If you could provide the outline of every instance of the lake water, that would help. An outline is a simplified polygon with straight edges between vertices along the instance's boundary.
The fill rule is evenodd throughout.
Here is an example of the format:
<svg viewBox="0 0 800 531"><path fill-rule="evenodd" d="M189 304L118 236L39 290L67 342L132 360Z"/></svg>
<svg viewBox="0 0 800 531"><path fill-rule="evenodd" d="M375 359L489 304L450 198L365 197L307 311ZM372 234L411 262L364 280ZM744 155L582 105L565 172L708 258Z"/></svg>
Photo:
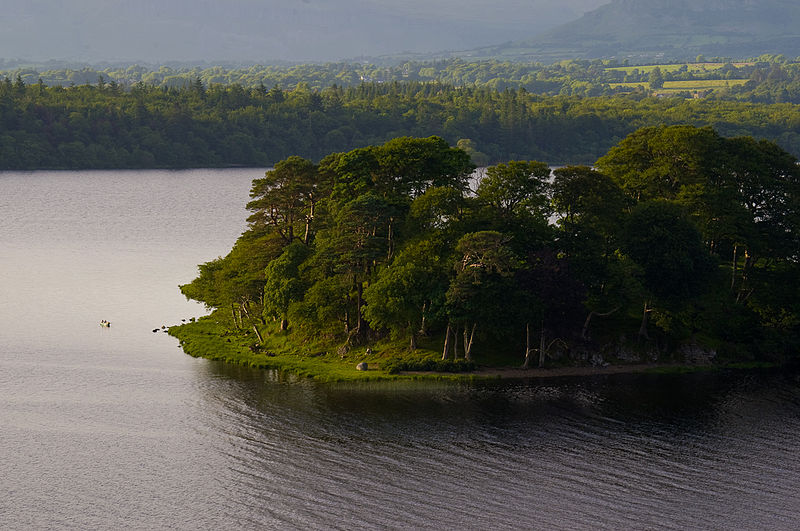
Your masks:
<svg viewBox="0 0 800 531"><path fill-rule="evenodd" d="M226 253L244 226L250 181L264 170L0 173L0 528L7 529L218 529L222 528L307 529L409 528L424 529L797 529L800 519L800 380L797 374L776 372L675 376L642 375L474 384L415 383L322 385L281 375L195 359L183 354L172 337L152 329L204 313L202 308L180 296L176 286L194 278L197 264ZM112 328L100 328L100 319L111 320Z"/></svg>

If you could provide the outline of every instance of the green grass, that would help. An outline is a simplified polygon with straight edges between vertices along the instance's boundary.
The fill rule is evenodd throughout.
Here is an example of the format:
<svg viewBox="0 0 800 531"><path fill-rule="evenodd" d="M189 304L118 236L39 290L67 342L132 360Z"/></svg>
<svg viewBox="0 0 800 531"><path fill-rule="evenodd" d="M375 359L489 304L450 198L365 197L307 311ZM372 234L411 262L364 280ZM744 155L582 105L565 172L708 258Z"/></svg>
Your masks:
<svg viewBox="0 0 800 531"><path fill-rule="evenodd" d="M745 79L732 79L730 80L697 80L675 81L665 81L662 89L655 90L653 94L662 94L667 95L685 92L695 93L693 92L711 91L719 89L741 85L748 81ZM638 87L649 88L649 83L645 82L634 82L630 83L610 83L610 88L616 88L620 87L634 90Z"/></svg>
<svg viewBox="0 0 800 531"><path fill-rule="evenodd" d="M674 81L665 81L663 88L658 91L687 91L710 90L741 85L747 82L747 79L731 79L729 80L696 80Z"/></svg>
<svg viewBox="0 0 800 531"><path fill-rule="evenodd" d="M384 339L371 345L369 355L364 346L354 348L343 354L337 353L338 344L320 339L306 341L298 339L299 335L278 331L276 326L267 326L262 330L263 346L255 347L257 339L252 331L233 333L217 322L213 314L194 322L170 328L168 333L178 339L183 349L188 355L261 369L276 370L324 382L350 382L416 380L464 380L495 379L496 375L446 372L464 367L463 365L441 364L442 338L421 338L416 351L410 351L406 340ZM645 372L660 374L676 374L733 369L748 370L770 368L778 365L762 362L741 362L729 364L709 365L665 365L652 367ZM475 362L486 367L518 367L522 361L522 354L513 349L505 351L475 352ZM369 371L357 371L356 364L366 361L369 365ZM392 368L407 371L428 371L396 374ZM548 367L561 366L551 360Z"/></svg>
<svg viewBox="0 0 800 531"><path fill-rule="evenodd" d="M641 73L648 73L657 68L664 72L677 72L683 65L687 66L687 70L694 73L709 72L721 69L727 63L714 62L716 63L707 62L705 63L688 63L672 64L650 65L616 67L612 67L605 69L612 71L621 71L629 74L636 70ZM748 66L754 64L752 63L732 63L735 67Z"/></svg>
<svg viewBox="0 0 800 531"><path fill-rule="evenodd" d="M213 315L201 319L196 322L170 328L169 333L178 339L183 350L189 355L262 369L278 370L321 381L355 381L417 379L469 379L474 377L467 373L438 373L421 375L391 374L386 368L399 361L413 362L436 359L442 355L424 347L424 343L413 353L408 350L406 343L388 340L371 345L372 353L367 355L365 347L355 348L342 355L336 353L337 345L310 341L299 342L288 333L267 328L262 333L264 344L258 348L252 348L256 343L255 333L232 333L215 321ZM362 362L368 363L369 371L357 371L356 365Z"/></svg>

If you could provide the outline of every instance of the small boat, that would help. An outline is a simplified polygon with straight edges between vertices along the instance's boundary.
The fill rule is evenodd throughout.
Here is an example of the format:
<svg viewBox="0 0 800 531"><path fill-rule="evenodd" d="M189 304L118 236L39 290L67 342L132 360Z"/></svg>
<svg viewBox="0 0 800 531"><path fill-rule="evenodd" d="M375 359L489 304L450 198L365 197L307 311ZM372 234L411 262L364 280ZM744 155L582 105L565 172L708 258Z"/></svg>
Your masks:
<svg viewBox="0 0 800 531"><path fill-rule="evenodd" d="M101 320L100 322L100 326L103 327L110 327L111 323L110 322L105 320Z"/></svg>

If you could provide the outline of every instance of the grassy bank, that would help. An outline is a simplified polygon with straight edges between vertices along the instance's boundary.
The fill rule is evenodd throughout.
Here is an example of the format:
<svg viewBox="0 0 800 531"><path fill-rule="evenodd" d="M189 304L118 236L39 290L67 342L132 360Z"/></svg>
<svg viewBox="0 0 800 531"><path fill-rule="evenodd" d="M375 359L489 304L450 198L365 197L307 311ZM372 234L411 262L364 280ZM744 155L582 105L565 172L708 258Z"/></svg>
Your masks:
<svg viewBox="0 0 800 531"><path fill-rule="evenodd" d="M324 382L436 379L458 380L539 378L604 375L630 373L678 374L732 369L745 370L773 368L775 364L758 362L718 365L691 365L671 362L660 364L617 364L600 367L586 366L561 366L524 370L506 365L498 366L483 365L472 372L463 362L440 362L440 345L422 342L421 347L412 353L408 351L406 342L385 340L372 345L369 350L365 347L354 348L345 353L337 353L337 346L319 341L307 341L299 343L287 333L274 330L263 330L264 343L255 348L256 338L253 332L232 333L214 321L213 317L207 317L195 322L169 328L169 333L178 339L184 352L192 356L257 368L282 371ZM355 366L367 362L368 370L360 371Z"/></svg>
<svg viewBox="0 0 800 531"><path fill-rule="evenodd" d="M410 354L404 342L382 341L370 347L369 354L365 347L354 348L345 353L337 353L337 345L311 341L297 342L288 333L265 329L262 333L264 341L259 347L255 347L256 339L254 332L232 333L214 321L212 317L206 317L195 322L169 328L169 334L177 338L184 352L192 356L248 366L254 368L279 370L322 381L357 381L413 379L468 379L476 377L468 373L442 372L431 372L424 374L399 374L396 369L413 365L434 368L436 360L441 354L423 347ZM458 365L451 362L438 368L451 371L459 369ZM361 371L355 367L361 363L366 363L369 370Z"/></svg>

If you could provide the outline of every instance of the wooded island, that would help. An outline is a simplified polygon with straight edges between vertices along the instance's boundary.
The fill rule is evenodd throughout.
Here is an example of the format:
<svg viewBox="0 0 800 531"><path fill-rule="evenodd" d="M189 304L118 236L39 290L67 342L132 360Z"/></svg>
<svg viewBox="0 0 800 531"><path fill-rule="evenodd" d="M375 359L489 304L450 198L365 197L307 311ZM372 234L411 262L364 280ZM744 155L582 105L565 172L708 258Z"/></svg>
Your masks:
<svg viewBox="0 0 800 531"><path fill-rule="evenodd" d="M349 377L361 361L386 373L415 370L463 371L479 366L556 366L663 361L684 363L783 362L796 357L800 343L800 173L796 159L772 143L746 137L724 138L710 128L659 126L633 132L592 166L568 166L553 170L537 161L509 161L477 173L468 153L438 138L396 138L384 144L328 155L317 164L296 156L283 160L252 185L249 224L228 255L199 266L200 275L180 290L214 310L209 317L171 330L190 354L332 378Z"/></svg>

